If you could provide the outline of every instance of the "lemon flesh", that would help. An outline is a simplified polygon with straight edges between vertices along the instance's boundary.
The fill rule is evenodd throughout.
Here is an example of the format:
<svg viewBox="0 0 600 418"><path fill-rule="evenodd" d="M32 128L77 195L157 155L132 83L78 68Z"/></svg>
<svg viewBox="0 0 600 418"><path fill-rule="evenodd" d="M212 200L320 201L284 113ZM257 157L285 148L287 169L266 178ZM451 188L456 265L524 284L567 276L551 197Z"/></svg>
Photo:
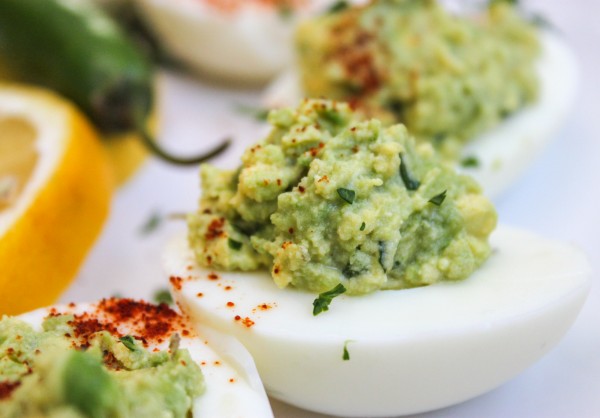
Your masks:
<svg viewBox="0 0 600 418"><path fill-rule="evenodd" d="M0 85L0 314L16 314L53 303L72 281L97 237L108 214L113 185L113 178L107 157L97 135L84 116L71 104L51 93L41 89L9 85Z"/></svg>
<svg viewBox="0 0 600 418"><path fill-rule="evenodd" d="M0 118L0 211L8 207L11 203L17 199L23 188L29 179L38 160L38 156L34 146L36 134L35 129L32 125L23 119L13 118Z"/></svg>

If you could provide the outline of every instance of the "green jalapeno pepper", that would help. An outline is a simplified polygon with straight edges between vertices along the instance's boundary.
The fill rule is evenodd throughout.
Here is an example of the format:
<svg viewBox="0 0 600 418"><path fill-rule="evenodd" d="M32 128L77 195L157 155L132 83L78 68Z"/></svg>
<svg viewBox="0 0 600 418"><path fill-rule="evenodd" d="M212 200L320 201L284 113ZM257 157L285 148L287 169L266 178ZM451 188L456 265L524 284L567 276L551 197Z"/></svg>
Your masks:
<svg viewBox="0 0 600 418"><path fill-rule="evenodd" d="M83 110L102 133L109 135L137 131L144 142L153 153L170 162L181 164L197 164L222 152L230 144L226 140L207 154L186 158L176 157L162 149L147 131L146 124L153 105L153 66L147 58L126 36L117 24L101 10L88 0L0 0L0 73L3 77L16 81L40 85L51 89L71 100Z"/></svg>

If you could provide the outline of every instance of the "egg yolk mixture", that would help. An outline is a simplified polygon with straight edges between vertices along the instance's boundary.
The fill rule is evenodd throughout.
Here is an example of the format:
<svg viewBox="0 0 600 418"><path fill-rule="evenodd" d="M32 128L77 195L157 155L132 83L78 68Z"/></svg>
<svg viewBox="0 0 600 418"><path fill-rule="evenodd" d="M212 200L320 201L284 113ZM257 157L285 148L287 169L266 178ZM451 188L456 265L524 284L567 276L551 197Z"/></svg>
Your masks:
<svg viewBox="0 0 600 418"><path fill-rule="evenodd" d="M416 144L403 125L386 126L378 120L358 121L348 105L324 100L305 100L296 110L284 109L271 112L268 119L273 129L265 139L245 151L238 170L223 170L207 164L201 168L202 193L199 211L189 217L189 242L199 265L214 269L247 271L268 268L278 287L291 286L313 292L324 292L342 283L349 294L363 294L382 289L399 289L426 285L445 280L462 280L469 276L490 254L488 237L496 225L497 217L494 207L471 178L460 174L440 162L430 144Z"/></svg>
<svg viewBox="0 0 600 418"><path fill-rule="evenodd" d="M362 7L350 7L306 21L297 30L297 48L303 89L307 97L324 97L351 102L365 117L375 117L387 123L402 122L417 139L431 141L450 158L454 158L464 142L492 127L511 114L537 98L538 84L535 63L540 51L537 27L523 19L510 1L495 0L478 16L461 16L449 13L434 0L375 0Z"/></svg>
<svg viewBox="0 0 600 418"><path fill-rule="evenodd" d="M19 318L5 317L0 321L0 418L35 417L70 418L99 417L123 418L132 417L171 417L188 418L193 400L204 391L204 382L199 366L191 359L188 351L177 347L178 341L172 334L180 331L181 317L165 305L156 306L136 301L108 299L101 302L97 312L79 315L52 313L42 322L42 330L36 330ZM170 339L170 351L148 350L147 345L161 343ZM135 324L132 334L122 335L117 326L125 321Z"/></svg>

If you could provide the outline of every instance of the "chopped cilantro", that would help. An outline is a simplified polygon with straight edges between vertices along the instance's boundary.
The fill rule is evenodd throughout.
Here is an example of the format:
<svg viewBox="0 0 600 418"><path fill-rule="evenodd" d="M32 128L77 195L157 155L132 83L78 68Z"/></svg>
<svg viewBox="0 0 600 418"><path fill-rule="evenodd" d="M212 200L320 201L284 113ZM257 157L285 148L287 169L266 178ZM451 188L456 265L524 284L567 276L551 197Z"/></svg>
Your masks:
<svg viewBox="0 0 600 418"><path fill-rule="evenodd" d="M479 165L479 160L474 156L467 156L469 157L465 157L461 162L461 166L467 168L474 167L478 167Z"/></svg>
<svg viewBox="0 0 600 418"><path fill-rule="evenodd" d="M366 227L366 223L364 222L363 221L360 227L360 231L364 231Z"/></svg>
<svg viewBox="0 0 600 418"><path fill-rule="evenodd" d="M448 190L444 190L443 192L435 196L429 200L429 203L431 203L437 206L440 206L444 201L446 197L447 191Z"/></svg>
<svg viewBox="0 0 600 418"><path fill-rule="evenodd" d="M292 6L286 2L286 3L281 4L278 6L278 10L279 14L282 19L287 20L291 19L293 16L294 10Z"/></svg>
<svg viewBox="0 0 600 418"><path fill-rule="evenodd" d="M385 273L387 270L384 264L384 260L386 249L386 243L383 241L379 241L378 244L379 252L379 256L378 260Z"/></svg>
<svg viewBox="0 0 600 418"><path fill-rule="evenodd" d="M390 111L399 122L405 120L405 113L408 103L402 100L395 98L393 98L388 101L384 105L386 109Z"/></svg>
<svg viewBox="0 0 600 418"><path fill-rule="evenodd" d="M158 304L162 304L163 303L168 305L172 305L173 301L172 297L170 293L167 289L159 289L154 293L153 298L154 302Z"/></svg>
<svg viewBox="0 0 600 418"><path fill-rule="evenodd" d="M342 269L342 274L347 278L352 278L358 276L363 273L364 269L358 268L357 268L349 263Z"/></svg>
<svg viewBox="0 0 600 418"><path fill-rule="evenodd" d="M243 245L241 242L229 238L228 240L228 244L229 248L236 251L241 249Z"/></svg>
<svg viewBox="0 0 600 418"><path fill-rule="evenodd" d="M513 6L518 6L519 4L519 0L490 0L489 3L489 5L491 5L499 3L505 3L509 4Z"/></svg>
<svg viewBox="0 0 600 418"><path fill-rule="evenodd" d="M268 109L252 106L241 104L236 105L236 110L240 113L249 116L258 121L266 121L269 113Z"/></svg>
<svg viewBox="0 0 600 418"><path fill-rule="evenodd" d="M555 25L551 22L544 16L539 14L533 14L529 19L531 23L539 28L556 31L557 29Z"/></svg>
<svg viewBox="0 0 600 418"><path fill-rule="evenodd" d="M328 8L327 13L332 14L340 12L350 7L350 6L347 0L338 0Z"/></svg>
<svg viewBox="0 0 600 418"><path fill-rule="evenodd" d="M342 188L338 188L337 191L338 195L345 201L350 204L354 202L356 195L355 191L353 190Z"/></svg>
<svg viewBox="0 0 600 418"><path fill-rule="evenodd" d="M344 342L343 353L342 359L345 361L349 361L350 359L350 355L348 349L348 344L353 341L350 340L348 340Z"/></svg>
<svg viewBox="0 0 600 418"><path fill-rule="evenodd" d="M136 351L136 346L134 338L130 335L125 335L127 336L120 337L119 339L123 344L123 345L131 351Z"/></svg>
<svg viewBox="0 0 600 418"><path fill-rule="evenodd" d="M407 189L413 191L418 189L420 185L420 182L413 178L409 171L405 160L403 154L400 154L400 161L401 159L400 168L400 174L404 184Z"/></svg>
<svg viewBox="0 0 600 418"><path fill-rule="evenodd" d="M161 224L163 220L163 216L158 211L154 211L147 220L142 226L139 231L141 235L147 235L157 230Z"/></svg>
<svg viewBox="0 0 600 418"><path fill-rule="evenodd" d="M330 290L322 293L313 301L313 315L315 316L321 313L329 310L329 306L333 299L338 296L346 292L346 288L340 282L337 286Z"/></svg>
<svg viewBox="0 0 600 418"><path fill-rule="evenodd" d="M174 357L179 349L181 340L180 334L176 333L171 336L169 343L169 349L171 352L172 357Z"/></svg>

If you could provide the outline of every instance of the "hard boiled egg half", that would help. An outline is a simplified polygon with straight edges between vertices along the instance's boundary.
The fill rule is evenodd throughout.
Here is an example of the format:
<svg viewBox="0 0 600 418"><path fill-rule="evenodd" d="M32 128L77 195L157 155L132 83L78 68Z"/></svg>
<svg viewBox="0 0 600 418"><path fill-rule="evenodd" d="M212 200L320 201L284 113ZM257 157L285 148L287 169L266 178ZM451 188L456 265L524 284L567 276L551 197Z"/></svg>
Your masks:
<svg viewBox="0 0 600 418"><path fill-rule="evenodd" d="M193 69L221 79L247 83L260 83L269 80L293 61L293 33L297 20L320 11L335 3L335 0L134 0L142 15L156 33L168 52Z"/></svg>
<svg viewBox="0 0 600 418"><path fill-rule="evenodd" d="M193 402L191 417L224 418L268 418L273 416L267 397L251 357L241 344L232 337L213 331L201 334L196 333L189 325L186 318L163 307L157 309L148 303L122 299L106 299L97 303L85 304L71 304L40 309L18 317L32 326L36 330L41 330L42 321L50 315L54 316L70 314L85 318L86 323L98 320L98 327L110 332L117 332L121 335L145 335L146 330L151 329L162 332L168 328L169 333L177 333L180 337L179 349L188 349L191 357L201 368L205 383L205 392ZM169 335L163 337L146 337L147 351L169 350ZM165 309L170 311L168 327L165 324L164 316L157 314Z"/></svg>
<svg viewBox="0 0 600 418"><path fill-rule="evenodd" d="M559 34L546 30L540 32L540 40L542 47L542 53L537 63L537 68L540 84L540 91L538 101L513 114L493 129L471 140L462 151L462 158L475 158L477 166L468 168L458 168L476 179L484 189L488 196L495 197L503 192L521 176L532 161L551 140L565 121L575 98L578 81L578 70L575 57L567 43ZM267 108L294 106L304 97L296 70L291 70L277 78L265 93L262 101Z"/></svg>
<svg viewBox="0 0 600 418"><path fill-rule="evenodd" d="M166 249L164 263L171 280L174 297L181 308L191 318L199 332L214 329L235 336L251 352L269 395L302 408L328 414L349 417L385 417L424 412L458 403L484 393L504 383L540 358L556 344L574 321L588 293L590 285L590 267L584 255L573 247L501 225L491 237L493 254L479 270L462 282L449 282L406 290L388 290L357 297L342 295L333 300L328 311L314 317L312 303L316 295L292 289L278 289L268 273L215 272L198 268L184 236L174 240Z"/></svg>

